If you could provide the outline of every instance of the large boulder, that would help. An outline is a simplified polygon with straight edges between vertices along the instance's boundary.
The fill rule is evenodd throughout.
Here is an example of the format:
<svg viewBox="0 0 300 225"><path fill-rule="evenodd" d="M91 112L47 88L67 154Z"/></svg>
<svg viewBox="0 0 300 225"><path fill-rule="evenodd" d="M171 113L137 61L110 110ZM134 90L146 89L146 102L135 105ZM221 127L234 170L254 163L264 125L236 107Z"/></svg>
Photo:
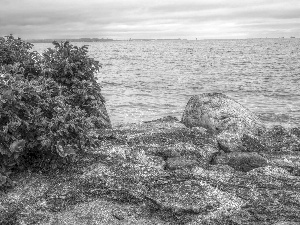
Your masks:
<svg viewBox="0 0 300 225"><path fill-rule="evenodd" d="M221 93L206 93L191 97L184 111L181 122L188 127L203 127L207 129L212 133L216 134L220 146L225 152L236 151L243 151L242 138L244 134L253 135L261 135L266 129L257 116L241 105L234 100Z"/></svg>
<svg viewBox="0 0 300 225"><path fill-rule="evenodd" d="M256 134L260 133L263 128L262 124L258 117L251 112L240 104L234 100L223 94L219 93L206 93L191 97L188 102L182 117L182 123L189 127L203 127L208 129L216 133L220 133L226 131L231 131L238 132L236 131L250 132Z"/></svg>

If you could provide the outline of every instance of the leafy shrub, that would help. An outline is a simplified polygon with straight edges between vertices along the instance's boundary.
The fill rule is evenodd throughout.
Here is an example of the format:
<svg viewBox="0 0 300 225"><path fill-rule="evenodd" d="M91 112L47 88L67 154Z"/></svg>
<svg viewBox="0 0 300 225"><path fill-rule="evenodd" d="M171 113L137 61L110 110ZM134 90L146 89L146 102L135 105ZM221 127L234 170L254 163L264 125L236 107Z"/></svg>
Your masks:
<svg viewBox="0 0 300 225"><path fill-rule="evenodd" d="M100 66L98 62L92 59L87 57L87 46L83 46L80 48L72 45L68 42L62 43L54 42L55 49L49 49L43 53L44 58L43 60L43 64L45 68L42 72L45 77L49 77L53 78L56 82L62 85L67 87L62 94L69 97L68 103L72 105L77 105L84 109L88 112L92 111L93 102L98 101L101 103L104 103L104 99L99 91L101 91L100 87L96 81L94 74L99 70Z"/></svg>
<svg viewBox="0 0 300 225"><path fill-rule="evenodd" d="M23 166L25 162L31 161L31 157L41 158L57 156L64 157L71 156L99 145L99 141L96 136L92 136L90 131L100 127L110 127L109 118L107 123L100 122L98 117L102 112L98 110L104 108L104 100L100 92L100 87L96 81L94 74L100 69L99 63L87 57L87 47L85 46L79 48L66 42L60 44L54 41L54 49L49 48L42 55L31 51L32 44L24 42L20 38L16 39L12 36L0 39L0 167L0 186L7 182L12 168Z"/></svg>

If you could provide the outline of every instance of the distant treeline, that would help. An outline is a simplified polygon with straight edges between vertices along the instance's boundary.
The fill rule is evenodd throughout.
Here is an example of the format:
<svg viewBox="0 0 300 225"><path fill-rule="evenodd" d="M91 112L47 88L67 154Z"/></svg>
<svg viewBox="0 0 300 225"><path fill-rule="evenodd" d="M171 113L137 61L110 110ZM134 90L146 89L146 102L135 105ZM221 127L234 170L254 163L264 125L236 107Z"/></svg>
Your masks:
<svg viewBox="0 0 300 225"><path fill-rule="evenodd" d="M105 38L107 39L101 38L102 39L96 38L81 38L77 39L29 39L25 40L31 43L51 43L54 41L62 42L66 41L75 42L101 42L118 41L173 41L188 40L186 39L179 39L181 38L175 39L130 39L132 38L125 40L117 40L111 39Z"/></svg>
<svg viewBox="0 0 300 225"><path fill-rule="evenodd" d="M183 39L177 38L179 39L129 39L129 41L177 41L186 40L188 39Z"/></svg>
<svg viewBox="0 0 300 225"><path fill-rule="evenodd" d="M63 41L78 42L104 42L113 41L115 40L111 39L105 38L107 39L101 38L102 39L96 38L81 38L77 39L31 39L25 40L31 43L53 43L51 42L56 41L61 42L61 41L65 42Z"/></svg>

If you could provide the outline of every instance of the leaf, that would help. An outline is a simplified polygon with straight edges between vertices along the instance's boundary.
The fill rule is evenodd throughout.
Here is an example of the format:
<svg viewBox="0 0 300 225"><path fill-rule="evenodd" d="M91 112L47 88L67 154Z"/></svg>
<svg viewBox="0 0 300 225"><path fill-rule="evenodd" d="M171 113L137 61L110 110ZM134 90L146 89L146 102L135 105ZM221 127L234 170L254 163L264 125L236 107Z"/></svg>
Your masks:
<svg viewBox="0 0 300 225"><path fill-rule="evenodd" d="M10 147L10 151L13 152L20 152L24 149L26 141L22 139L17 141L16 141L11 144Z"/></svg>
<svg viewBox="0 0 300 225"><path fill-rule="evenodd" d="M0 174L0 186L4 185L6 183L7 179L7 177Z"/></svg>
<svg viewBox="0 0 300 225"><path fill-rule="evenodd" d="M68 155L76 155L76 153L73 147L74 146L68 145L65 147L65 154Z"/></svg>
<svg viewBox="0 0 300 225"><path fill-rule="evenodd" d="M51 145L51 141L49 139L45 139L41 141L42 146L45 147L50 147Z"/></svg>
<svg viewBox="0 0 300 225"><path fill-rule="evenodd" d="M14 155L14 159L17 160L19 158L19 154L17 153Z"/></svg>
<svg viewBox="0 0 300 225"><path fill-rule="evenodd" d="M68 57L69 53L68 55L68 51L65 47L63 50L63 55L64 57Z"/></svg>
<svg viewBox="0 0 300 225"><path fill-rule="evenodd" d="M63 157L67 156L65 155L63 146L59 143L58 145L57 143L56 149L57 153L62 157Z"/></svg>
<svg viewBox="0 0 300 225"><path fill-rule="evenodd" d="M0 144L0 152L2 155L6 155L10 156L11 154L11 152L6 149L2 146Z"/></svg>
<svg viewBox="0 0 300 225"><path fill-rule="evenodd" d="M13 99L12 90L7 90L3 92L2 96L4 99L8 99L9 100Z"/></svg>
<svg viewBox="0 0 300 225"><path fill-rule="evenodd" d="M60 45L57 41L53 41L52 44L56 47L54 48L59 48L60 46Z"/></svg>
<svg viewBox="0 0 300 225"><path fill-rule="evenodd" d="M56 149L58 153L61 157L65 157L71 155L76 155L76 153L74 149L71 145L67 145L63 147L61 143L57 144L57 145Z"/></svg>

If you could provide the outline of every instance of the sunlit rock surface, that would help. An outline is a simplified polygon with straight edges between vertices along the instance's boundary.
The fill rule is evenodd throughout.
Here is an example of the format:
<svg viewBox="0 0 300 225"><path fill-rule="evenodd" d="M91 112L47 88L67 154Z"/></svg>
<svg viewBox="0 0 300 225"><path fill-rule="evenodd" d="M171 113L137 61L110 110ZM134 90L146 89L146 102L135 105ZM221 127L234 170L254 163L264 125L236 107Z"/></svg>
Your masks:
<svg viewBox="0 0 300 225"><path fill-rule="evenodd" d="M0 202L0 224L126 224L166 224L170 225L190 224L252 224L286 224L290 222L300 223L300 175L298 171L300 163L300 151L268 151L257 154L233 155L234 160L228 160L229 154L224 162L216 165L215 161L220 155L233 153L225 153L218 143L216 135L210 133L208 129L196 128L188 128L174 118L167 118L145 123L123 125L107 131L108 135L102 139L102 147L77 158L75 162L60 170L53 170L42 173L38 171L28 171L15 175L16 187L1 191ZM249 166L249 160L251 169L240 169ZM103 130L98 132L103 138Z"/></svg>
<svg viewBox="0 0 300 225"><path fill-rule="evenodd" d="M269 128L263 125L263 124L256 115L237 102L225 95L220 93L206 93L191 97L187 104L181 120L187 127L194 127L205 128L210 132L216 135L216 139L220 148L225 152L250 152L283 151L300 151L300 133L299 128L293 128L289 130L281 126L276 126Z"/></svg>
<svg viewBox="0 0 300 225"><path fill-rule="evenodd" d="M254 114L237 102L223 94L219 93L207 93L191 97L187 104L184 112L182 118L182 122L188 127L204 127L216 133L220 133L226 131L232 131L236 132L239 131L243 133L248 133L250 132L256 134L260 132L260 130L264 128L260 120Z"/></svg>

